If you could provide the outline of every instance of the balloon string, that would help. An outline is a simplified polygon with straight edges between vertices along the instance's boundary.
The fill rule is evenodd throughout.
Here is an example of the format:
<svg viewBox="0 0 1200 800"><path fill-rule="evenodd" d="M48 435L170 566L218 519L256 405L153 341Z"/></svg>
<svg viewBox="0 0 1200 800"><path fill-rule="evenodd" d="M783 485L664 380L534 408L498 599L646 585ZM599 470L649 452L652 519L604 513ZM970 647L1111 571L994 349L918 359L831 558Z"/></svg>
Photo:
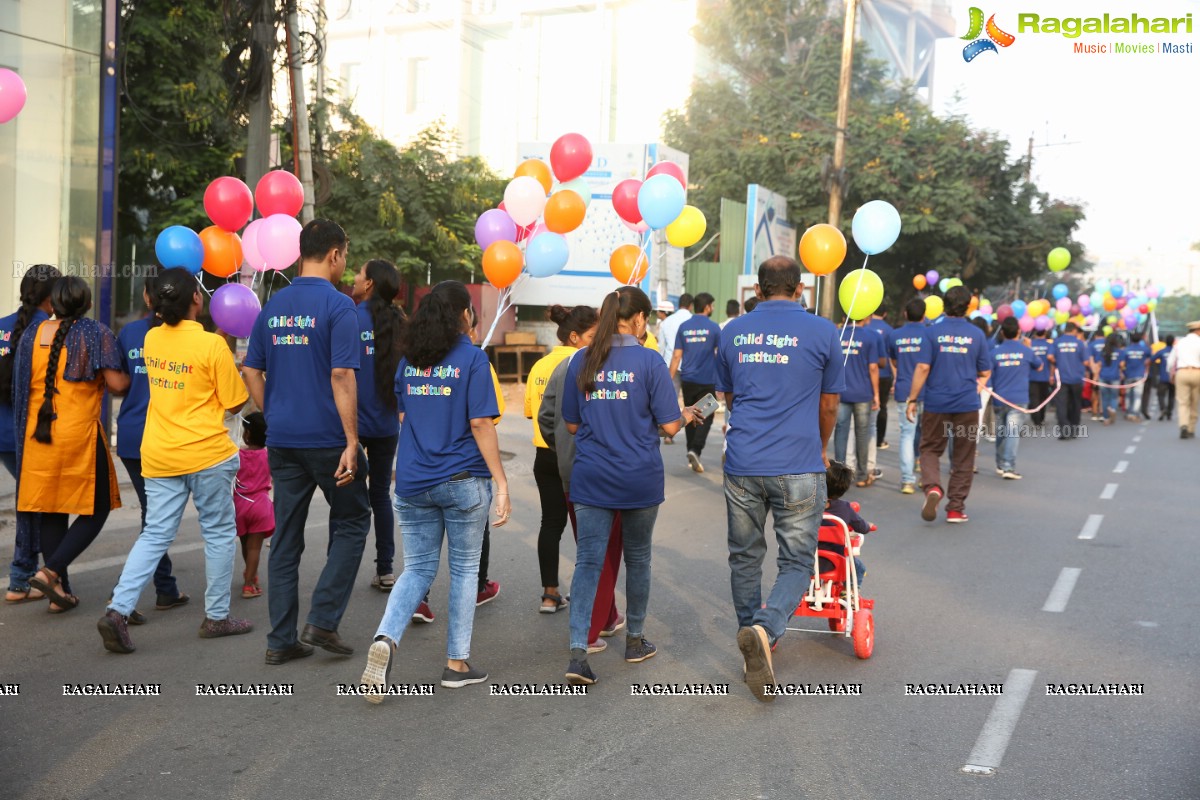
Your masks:
<svg viewBox="0 0 1200 800"><path fill-rule="evenodd" d="M497 300L497 308L495 317L480 347L485 349L489 346L500 319L507 310L513 307L511 297L514 290L528 277L528 273L523 271L512 284L500 290Z"/></svg>
<svg viewBox="0 0 1200 800"><path fill-rule="evenodd" d="M839 338L843 337L846 329L851 319L849 309L853 309L862 284L861 276L855 287L855 291L848 309L844 309L846 316L844 320L842 328L839 334ZM863 264L859 271L865 271L869 257L869 254L864 257ZM844 355L843 368L847 364L850 353L847 349Z"/></svg>
<svg viewBox="0 0 1200 800"><path fill-rule="evenodd" d="M199 274L197 274L194 276L198 284L201 289L208 297L212 298L212 293L205 287L202 279Z"/></svg>
<svg viewBox="0 0 1200 800"><path fill-rule="evenodd" d="M628 277L626 285L634 285L641 281L636 281L638 271L638 266L644 259L647 265L646 271L647 275L649 270L648 250L651 240L651 233L647 232L641 235L643 242L638 258L635 262L635 264Z"/></svg>

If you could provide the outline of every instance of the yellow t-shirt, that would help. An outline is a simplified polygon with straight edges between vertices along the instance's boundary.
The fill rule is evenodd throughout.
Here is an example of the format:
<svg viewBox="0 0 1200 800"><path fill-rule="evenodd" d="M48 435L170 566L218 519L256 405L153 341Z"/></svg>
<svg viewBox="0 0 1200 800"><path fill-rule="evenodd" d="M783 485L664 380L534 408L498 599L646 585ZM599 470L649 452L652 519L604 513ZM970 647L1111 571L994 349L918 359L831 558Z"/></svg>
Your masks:
<svg viewBox="0 0 1200 800"><path fill-rule="evenodd" d="M547 384L555 368L563 361L576 352L576 348L566 345L557 345L531 368L526 386L524 408L526 418L536 420ZM536 447L545 448L549 447L541 434L539 427L535 421L533 428L533 442Z"/></svg>
<svg viewBox="0 0 1200 800"><path fill-rule="evenodd" d="M658 351L658 341L653 331L647 330L647 337L644 346L649 349Z"/></svg>
<svg viewBox="0 0 1200 800"><path fill-rule="evenodd" d="M162 325L146 333L144 353L150 396L141 451L143 476L161 478L195 473L225 461L238 451L223 422L224 410L239 406L248 399L247 391L224 339L206 331L198 322L185 320L174 326Z"/></svg>
<svg viewBox="0 0 1200 800"><path fill-rule="evenodd" d="M493 419L494 425L498 425L506 409L505 397L496 371L493 365L489 365L498 406L499 414Z"/></svg>

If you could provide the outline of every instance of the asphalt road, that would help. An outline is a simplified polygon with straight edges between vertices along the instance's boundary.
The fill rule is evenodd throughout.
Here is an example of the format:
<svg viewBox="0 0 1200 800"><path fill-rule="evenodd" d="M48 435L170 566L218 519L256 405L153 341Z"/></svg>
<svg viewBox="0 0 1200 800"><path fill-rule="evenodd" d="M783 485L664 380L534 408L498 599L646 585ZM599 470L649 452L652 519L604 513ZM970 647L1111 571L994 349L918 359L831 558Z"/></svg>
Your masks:
<svg viewBox="0 0 1200 800"><path fill-rule="evenodd" d="M865 546L866 594L875 598L876 650L870 661L855 658L849 641L825 635L788 635L774 657L779 682L861 684L861 696L783 697L768 705L755 702L743 684L728 585L718 434L712 437L703 476L687 470L682 443L663 448L668 488L656 530L648 638L659 646L658 656L637 666L624 663L619 646L590 659L601 680L585 697L492 697L486 684L370 705L357 697L336 697L336 684L357 682L386 597L368 587L373 565L367 557L340 633L359 649L348 659L324 653L279 667L264 666L266 601L233 598L233 613L253 619L259 629L245 637L201 641L203 562L194 516L188 516L172 554L191 607L156 613L151 592L142 597L151 623L131 630L139 651L126 657L105 653L94 625L137 531L136 509L119 511L72 573L81 608L51 617L42 603L0 608L0 684L19 684L19 696L0 696L0 783L7 798L371 798L811 798L1200 798L1196 649L1200 592L1194 579L1198 443L1181 440L1173 423L1090 425L1086 439L1025 439L1019 460L1022 482L1004 481L994 474L991 445L983 443L966 526L921 522L918 497L898 494L895 420L890 450L880 452L883 480L849 495L879 527ZM508 416L499 427L513 491L514 522L493 534L491 574L503 584L499 598L477 612L472 659L498 683L561 683L567 660L567 614L538 615L537 503L528 421ZM447 576L443 568L432 594L437 621L407 632L391 677L398 683L436 683L443 665ZM160 697L63 697L63 683L161 683ZM197 697L196 683L293 683L292 697ZM633 697L632 683L729 684L729 696ZM909 683L1006 683L1003 696L908 696ZM1047 683L1145 684L1142 696L1047 696ZM321 562L326 506L318 499L312 509L302 584L311 589ZM563 584L568 585L574 547L566 534L562 550ZM0 538L0 558L10 557L11 527ZM971 763L991 769L990 776L962 772Z"/></svg>

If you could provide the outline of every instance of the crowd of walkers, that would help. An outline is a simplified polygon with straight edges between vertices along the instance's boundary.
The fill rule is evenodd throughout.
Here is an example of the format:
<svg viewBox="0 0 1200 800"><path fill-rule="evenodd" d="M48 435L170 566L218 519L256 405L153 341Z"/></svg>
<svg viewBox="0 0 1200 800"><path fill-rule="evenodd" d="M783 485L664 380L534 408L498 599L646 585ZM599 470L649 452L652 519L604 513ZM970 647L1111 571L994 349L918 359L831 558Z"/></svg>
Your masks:
<svg viewBox="0 0 1200 800"><path fill-rule="evenodd" d="M445 548L450 577L443 687L456 688L487 681L488 673L470 660L475 609L500 590L487 574L490 531L507 524L513 511L496 428L505 406L495 372L473 338L478 319L466 286L450 280L431 287L408 320L396 305L399 275L388 261L371 260L355 273L351 298L336 289L347 267L348 241L338 224L318 219L302 229L300 276L264 304L239 369L225 340L201 326L205 295L193 275L182 269L163 270L145 285L146 316L114 333L86 315L92 303L87 282L39 265L23 276L20 310L0 321L0 455L18 481L16 537L6 602L46 600L53 614L79 607L68 572L122 502L100 414L104 393L122 397L115 445L141 505L141 529L97 625L105 650L134 653L129 626L145 622L137 603L152 580L159 611L186 605L168 556L190 498L197 511L207 573L200 638L246 634L253 624L230 614L233 570L240 541L243 599L265 596L269 617L265 663L278 666L321 650L348 657L356 649L338 633L372 528L375 542L373 588L389 594L360 678L368 701L381 702L408 624L434 620L428 596ZM773 257L760 266L754 305L733 303L722 326L711 320L716 298L704 293L654 307L640 288L618 287L593 306L550 307L558 342L529 372L523 412L533 423L533 472L542 509L537 549L543 614L568 609L567 682L586 685L600 680L588 660L624 629L626 662L650 660L659 650L648 637L654 529L666 489L661 445L685 430L687 465L698 474L717 405L725 407L723 466L731 592L747 686L763 702L775 680L771 653L809 581L823 512L840 509L849 482L869 488L879 475L874 455L887 447L887 400L898 400L901 493L923 492L922 517L932 522L945 498L947 523L965 523L980 436L995 436L997 475L1016 481L1019 439L1055 400L1060 440L1081 435L1084 404L1095 398L1098 419L1114 425L1121 402L1129 418L1149 417L1151 393L1158 397L1159 419L1170 419L1177 395L1182 438L1193 436L1200 399L1200 322L1190 323L1188 337L1153 345L1112 334L1094 348L1070 322L1056 338L1024 337L1013 318L993 328L967 316L972 294L962 286L946 291L943 317L928 322L921 299L904 306L904 324L892 329L881 314L840 328L803 307L801 267L791 258ZM330 509L325 557L301 627L300 568L309 506L318 489ZM569 595L561 586L559 543L569 521L577 542ZM768 511L778 546L778 573L769 589L763 581ZM618 610L615 591L624 564L626 612ZM403 544L403 569L395 575L396 527ZM940 458L949 450L950 472L943 481ZM230 417L243 447L229 436Z"/></svg>

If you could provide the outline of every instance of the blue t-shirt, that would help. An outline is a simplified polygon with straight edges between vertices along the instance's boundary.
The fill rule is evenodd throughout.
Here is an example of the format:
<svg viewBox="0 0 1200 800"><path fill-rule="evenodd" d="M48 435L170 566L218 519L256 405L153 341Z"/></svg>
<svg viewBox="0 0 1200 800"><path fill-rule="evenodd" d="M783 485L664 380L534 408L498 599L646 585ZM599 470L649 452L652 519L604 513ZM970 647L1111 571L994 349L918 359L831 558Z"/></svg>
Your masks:
<svg viewBox="0 0 1200 800"><path fill-rule="evenodd" d="M141 448L150 396L149 382L143 355L145 337L151 326L152 318L148 317L123 325L117 338L124 370L129 374L131 381L128 393L122 401L117 419L117 456L124 459L141 459Z"/></svg>
<svg viewBox="0 0 1200 800"><path fill-rule="evenodd" d="M840 339L844 363L844 387L840 400L845 403L872 402L876 394L870 380L869 368L872 363L878 365L879 359L884 356L881 339L878 333L868 328L857 326L848 326L842 331Z"/></svg>
<svg viewBox="0 0 1200 800"><path fill-rule="evenodd" d="M1043 361L1032 348L1013 338L995 346L992 350L993 372L991 378L991 384L995 393L1011 403L1022 406L1027 406L1029 402L1029 385L1032 372L1042 366ZM997 406L1004 405L998 400L993 400L993 404Z"/></svg>
<svg viewBox="0 0 1200 800"><path fill-rule="evenodd" d="M881 337L881 347L880 351L881 355L887 353L889 344L891 340L893 329L890 325L883 320L874 318L868 321L866 327L879 333ZM879 375L881 378L892 377L893 375L889 361L885 358L883 363L880 367Z"/></svg>
<svg viewBox="0 0 1200 800"><path fill-rule="evenodd" d="M676 335L675 348L682 351L682 357L679 369L680 380L698 384L711 385L716 383L716 352L721 331L720 327L707 316L696 314L683 323Z"/></svg>
<svg viewBox="0 0 1200 800"><path fill-rule="evenodd" d="M611 509L636 509L660 505L664 500L665 479L658 437L658 425L678 421L681 416L669 369L658 353L643 347L632 335L613 336L611 352L596 377L595 390L586 396L579 388L579 375L587 356L587 349L582 349L571 361L567 371L562 398L562 417L565 422L577 425L575 460L571 478L571 500L576 503Z"/></svg>
<svg viewBox="0 0 1200 800"><path fill-rule="evenodd" d="M1030 382L1037 383L1049 383L1052 371L1047 357L1052 354L1053 347L1052 342L1043 337L1035 337L1031 342L1030 347L1043 363L1043 368L1030 372Z"/></svg>
<svg viewBox="0 0 1200 800"><path fill-rule="evenodd" d="M910 322L894 330L888 340L888 357L896 361L895 396L899 403L906 403L910 396L912 380L916 365L920 362L921 353L928 350L930 346L930 338L928 328L923 322ZM924 401L925 390L923 386L917 400Z"/></svg>
<svg viewBox="0 0 1200 800"><path fill-rule="evenodd" d="M357 318L360 332L359 337L360 364L357 374L358 433L360 437L387 437L396 435L399 429L398 412L388 407L378 395L376 384L375 366L374 322L366 303L364 302L357 305Z"/></svg>
<svg viewBox="0 0 1200 800"><path fill-rule="evenodd" d="M827 320L811 314L790 300L761 301L753 312L730 321L722 332L719 354L717 390L734 395L727 434L726 474L745 476L778 476L825 472L820 434L820 394L840 394L844 388L843 358L837 328Z"/></svg>
<svg viewBox="0 0 1200 800"><path fill-rule="evenodd" d="M487 478L491 474L472 433L471 419L494 419L500 415L488 357L464 335L436 366L422 368L411 366L405 358L399 364L395 380L398 411L405 415L400 432L396 466L396 494L400 497L410 497L444 483L454 475L465 472L475 477Z"/></svg>
<svg viewBox="0 0 1200 800"><path fill-rule="evenodd" d="M1091 355L1093 361L1100 362L1105 344L1105 337L1095 337L1088 342L1088 350Z"/></svg>
<svg viewBox="0 0 1200 800"><path fill-rule="evenodd" d="M1102 351L1096 358L1099 368L1099 382L1115 384L1119 383L1121 375L1120 370L1122 359L1120 350L1112 352L1110 362L1106 363Z"/></svg>
<svg viewBox="0 0 1200 800"><path fill-rule="evenodd" d="M0 452L16 452L16 445L15 420L11 397L0 397ZM12 336L18 313L14 313L0 319L0 357L6 356L13 352ZM40 323L50 318L39 308L34 311L30 321L25 330L27 332L35 330Z"/></svg>
<svg viewBox="0 0 1200 800"><path fill-rule="evenodd" d="M1158 367L1158 380L1161 382L1170 382L1170 377L1168 367L1168 359L1174 347L1168 346L1161 349L1154 355L1152 360Z"/></svg>
<svg viewBox="0 0 1200 800"><path fill-rule="evenodd" d="M352 300L337 290L329 281L315 277L299 277L269 300L256 320L250 339L244 366L267 372L264 406L268 430L267 447L308 449L346 447L346 440L332 391L331 370L338 368L358 369L360 365L358 320Z"/></svg>
<svg viewBox="0 0 1200 800"><path fill-rule="evenodd" d="M1065 385L1074 385L1081 384L1085 375L1085 365L1090 359L1090 355L1087 345L1074 334L1064 334L1055 339L1052 351L1060 377L1061 382Z"/></svg>
<svg viewBox="0 0 1200 800"><path fill-rule="evenodd" d="M961 317L947 317L945 321L933 327L929 333L931 341L929 350L921 354L921 363L931 364L925 385L926 389L925 410L934 413L952 414L979 410L978 373L990 370L992 365L985 334L975 325Z"/></svg>
<svg viewBox="0 0 1200 800"><path fill-rule="evenodd" d="M1150 348L1143 342L1129 344L1122 352L1121 360L1125 368L1125 376L1128 382L1136 381L1145 377L1147 369L1147 362L1151 359L1152 355Z"/></svg>

